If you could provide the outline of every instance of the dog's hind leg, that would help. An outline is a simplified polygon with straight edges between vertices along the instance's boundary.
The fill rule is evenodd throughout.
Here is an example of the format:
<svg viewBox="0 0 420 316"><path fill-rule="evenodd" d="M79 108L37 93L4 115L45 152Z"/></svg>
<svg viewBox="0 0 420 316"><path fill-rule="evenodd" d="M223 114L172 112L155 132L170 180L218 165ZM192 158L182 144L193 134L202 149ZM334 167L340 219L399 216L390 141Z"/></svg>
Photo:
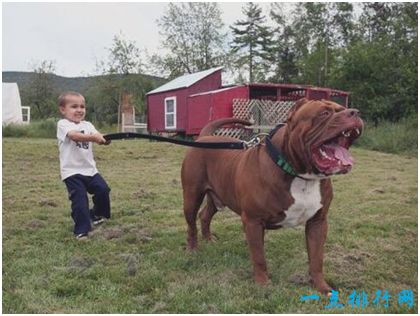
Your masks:
<svg viewBox="0 0 420 316"><path fill-rule="evenodd" d="M213 198L209 192L207 195L207 202L200 212L201 229L202 235L205 240L211 241L213 238L211 233L210 228L211 221L213 217L218 210L218 209Z"/></svg>
<svg viewBox="0 0 420 316"><path fill-rule="evenodd" d="M196 222L197 214L199 210L201 204L204 198L204 192L199 192L196 190L184 190L183 194L184 198L184 215L188 225L187 240L187 250L195 250L197 247L197 229Z"/></svg>

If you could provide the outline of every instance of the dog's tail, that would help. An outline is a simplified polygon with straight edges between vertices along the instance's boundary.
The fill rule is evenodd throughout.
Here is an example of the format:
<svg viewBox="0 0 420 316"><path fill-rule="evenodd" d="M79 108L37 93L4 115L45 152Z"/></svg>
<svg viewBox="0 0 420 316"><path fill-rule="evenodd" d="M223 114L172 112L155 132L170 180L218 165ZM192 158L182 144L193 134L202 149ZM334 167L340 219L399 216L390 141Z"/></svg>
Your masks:
<svg viewBox="0 0 420 316"><path fill-rule="evenodd" d="M199 137L206 136L211 136L216 130L224 125L232 124L234 125L238 124L248 126L252 125L253 124L248 121L236 118L222 118L213 121L207 124L201 131L199 135Z"/></svg>

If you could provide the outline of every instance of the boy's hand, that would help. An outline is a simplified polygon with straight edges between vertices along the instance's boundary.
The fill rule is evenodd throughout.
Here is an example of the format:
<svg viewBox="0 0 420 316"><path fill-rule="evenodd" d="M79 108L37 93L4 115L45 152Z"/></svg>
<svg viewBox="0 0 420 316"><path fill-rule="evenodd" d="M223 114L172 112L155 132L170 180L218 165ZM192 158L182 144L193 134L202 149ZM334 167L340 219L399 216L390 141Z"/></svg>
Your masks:
<svg viewBox="0 0 420 316"><path fill-rule="evenodd" d="M107 140L103 137L103 135L99 133L96 133L92 135L94 138L94 142L101 145L102 144L107 144Z"/></svg>
<svg viewBox="0 0 420 316"><path fill-rule="evenodd" d="M101 133L87 134L89 135L84 134L79 131L70 131L66 134L71 140L81 142L93 142L102 145L102 144L107 145L111 142L106 140Z"/></svg>

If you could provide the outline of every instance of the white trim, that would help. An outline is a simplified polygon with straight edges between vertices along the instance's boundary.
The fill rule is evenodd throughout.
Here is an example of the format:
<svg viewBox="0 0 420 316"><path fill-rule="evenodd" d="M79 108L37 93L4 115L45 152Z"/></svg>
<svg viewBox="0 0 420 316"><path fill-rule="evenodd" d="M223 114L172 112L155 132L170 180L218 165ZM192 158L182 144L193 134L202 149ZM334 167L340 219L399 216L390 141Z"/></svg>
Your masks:
<svg viewBox="0 0 420 316"><path fill-rule="evenodd" d="M30 106L21 106L22 111L22 121L24 122L22 123L29 124L30 122L31 111L29 110L31 110ZM25 115L23 112L26 111L28 112ZM26 120L23 119L24 117L25 116L26 116Z"/></svg>
<svg viewBox="0 0 420 316"><path fill-rule="evenodd" d="M187 96L190 97L192 97L204 95L211 94L217 94L217 93L229 90L240 87L243 87L243 85L237 85L239 86L235 86L223 88L210 91L208 91L191 95Z"/></svg>
<svg viewBox="0 0 420 316"><path fill-rule="evenodd" d="M176 100L176 96L172 96L174 97L168 97L164 99L164 115L165 125L165 129L176 129L177 121L177 117L176 115L177 111ZM173 112L167 112L167 101L169 101L172 100L173 102ZM167 115L171 115L172 113L174 118L173 121L173 126L168 126L167 119Z"/></svg>

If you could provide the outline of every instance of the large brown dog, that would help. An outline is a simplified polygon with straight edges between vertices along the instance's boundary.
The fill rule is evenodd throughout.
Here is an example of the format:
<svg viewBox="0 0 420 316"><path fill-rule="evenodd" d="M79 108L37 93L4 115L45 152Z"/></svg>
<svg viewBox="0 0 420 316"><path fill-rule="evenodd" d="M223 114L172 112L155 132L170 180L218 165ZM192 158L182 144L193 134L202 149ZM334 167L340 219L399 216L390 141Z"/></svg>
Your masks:
<svg viewBox="0 0 420 316"><path fill-rule="evenodd" d="M198 211L205 195L208 201L200 213L202 234L205 239L211 240L210 223L215 213L225 205L241 216L252 259L255 281L263 285L269 281L264 253L264 229L274 229L282 227L292 227L305 224L306 241L309 260L309 273L313 286L319 291L326 294L332 290L323 277L323 249L327 234L327 214L333 195L330 175L350 172L353 161L348 149L352 143L361 133L363 125L357 109L348 109L336 103L328 101L310 101L303 99L297 102L290 112L285 126L277 130L271 138L272 145L283 154L284 158L293 168L297 175L283 170L276 164L268 153L267 144L244 150L189 149L183 163L181 175L182 179L185 217L188 224L188 249L193 250L197 247L197 235L196 220ZM219 127L226 124L239 123L249 125L248 122L230 118L212 122L204 128L198 140L202 142L236 141L232 138L209 136Z"/></svg>

